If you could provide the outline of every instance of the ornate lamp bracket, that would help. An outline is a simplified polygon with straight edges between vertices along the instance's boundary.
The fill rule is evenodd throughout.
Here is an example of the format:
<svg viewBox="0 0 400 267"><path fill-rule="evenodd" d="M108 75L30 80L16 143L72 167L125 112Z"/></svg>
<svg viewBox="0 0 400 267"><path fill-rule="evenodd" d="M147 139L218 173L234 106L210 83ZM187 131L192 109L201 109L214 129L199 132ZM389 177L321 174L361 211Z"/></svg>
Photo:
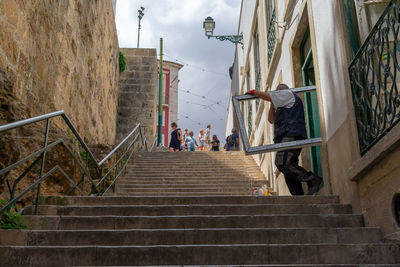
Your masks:
<svg viewBox="0 0 400 267"><path fill-rule="evenodd" d="M223 41L227 40L235 44L241 44L242 48L243 49L244 49L243 38L243 33L240 33L240 35L227 35L215 36L211 36L209 37L213 37L221 41Z"/></svg>

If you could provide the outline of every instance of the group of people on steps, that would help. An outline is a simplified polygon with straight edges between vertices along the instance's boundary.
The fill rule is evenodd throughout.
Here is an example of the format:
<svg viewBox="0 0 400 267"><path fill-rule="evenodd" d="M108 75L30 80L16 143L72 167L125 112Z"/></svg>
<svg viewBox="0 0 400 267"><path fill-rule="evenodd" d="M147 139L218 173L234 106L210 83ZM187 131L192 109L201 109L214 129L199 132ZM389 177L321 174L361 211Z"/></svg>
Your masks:
<svg viewBox="0 0 400 267"><path fill-rule="evenodd" d="M211 125L207 125L206 129L201 129L198 136L197 140L193 137L194 135L193 131L190 131L186 128L183 133L179 127L178 129L177 123L174 122L170 124L172 129L170 142L169 147L170 151L195 151L197 146L200 151L205 151L209 149L212 151L220 151L220 142L218 138L214 133L210 139L211 131ZM233 129L234 133L232 133L233 137L228 136L226 139L227 142L224 147L226 151L233 150L238 150L239 146L239 137L236 132L236 129Z"/></svg>

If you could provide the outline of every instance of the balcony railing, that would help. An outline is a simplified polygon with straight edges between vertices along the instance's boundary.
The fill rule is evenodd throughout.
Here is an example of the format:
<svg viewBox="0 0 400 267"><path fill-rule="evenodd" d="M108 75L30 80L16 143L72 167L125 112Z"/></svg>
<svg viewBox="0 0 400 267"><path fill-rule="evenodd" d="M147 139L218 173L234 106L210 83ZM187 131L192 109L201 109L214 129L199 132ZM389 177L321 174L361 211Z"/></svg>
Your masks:
<svg viewBox="0 0 400 267"><path fill-rule="evenodd" d="M397 1L392 0L385 10L351 63L349 67L349 72L356 120L361 154L364 154L392 128L400 121L400 102L399 87L400 78L399 74L400 68L399 62L400 56L400 44L399 40L400 28L400 6Z"/></svg>
<svg viewBox="0 0 400 267"><path fill-rule="evenodd" d="M269 22L267 37L268 53L268 63L269 63L272 57L273 52L275 47L276 41L276 36L275 21L276 15L275 8L272 13L271 18Z"/></svg>
<svg viewBox="0 0 400 267"><path fill-rule="evenodd" d="M255 89L257 90L261 90L261 74L259 69L258 68L256 75L256 82ZM260 99L258 97L256 100L256 110L257 112L260 103Z"/></svg>
<svg viewBox="0 0 400 267"><path fill-rule="evenodd" d="M250 138L252 131L252 104L250 101L248 104L248 135Z"/></svg>

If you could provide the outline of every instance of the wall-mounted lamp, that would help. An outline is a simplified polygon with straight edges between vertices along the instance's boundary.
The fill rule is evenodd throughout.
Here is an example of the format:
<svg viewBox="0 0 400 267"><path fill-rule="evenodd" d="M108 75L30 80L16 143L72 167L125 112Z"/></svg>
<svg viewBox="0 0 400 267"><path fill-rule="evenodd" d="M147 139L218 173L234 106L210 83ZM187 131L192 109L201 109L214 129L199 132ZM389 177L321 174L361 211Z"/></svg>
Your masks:
<svg viewBox="0 0 400 267"><path fill-rule="evenodd" d="M206 18L203 23L203 27L205 30L205 34L208 38L209 40L212 36L213 37L221 41L223 41L227 40L235 44L241 44L243 50L243 41L242 43L243 37L243 33L242 33L239 35L227 35L215 36L214 37L213 32L215 28L215 22L212 17L211 18L210 16Z"/></svg>

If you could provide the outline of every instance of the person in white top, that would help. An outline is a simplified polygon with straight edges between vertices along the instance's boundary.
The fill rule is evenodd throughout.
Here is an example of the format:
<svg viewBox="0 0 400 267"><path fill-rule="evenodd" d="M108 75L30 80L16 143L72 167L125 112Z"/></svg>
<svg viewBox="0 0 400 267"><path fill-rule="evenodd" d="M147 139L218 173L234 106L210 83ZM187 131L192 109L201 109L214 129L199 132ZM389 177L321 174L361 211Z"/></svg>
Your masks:
<svg viewBox="0 0 400 267"><path fill-rule="evenodd" d="M279 84L275 91L271 91L265 92L256 90L252 90L246 93L253 95L267 101L271 102L270 108L268 114L268 121L274 125L274 143L289 142L308 138L305 126L305 122L303 104L299 96L294 92L285 84ZM323 182L322 178L298 165L301 148L280 151L276 153L275 164L279 170L284 174L286 183L292 195L305 195L302 186L302 182L308 183L308 195L314 195L323 187Z"/></svg>
<svg viewBox="0 0 400 267"><path fill-rule="evenodd" d="M206 137L206 136L203 129L200 129L199 137L198 138L200 146L200 151L205 151L206 149L207 142Z"/></svg>
<svg viewBox="0 0 400 267"><path fill-rule="evenodd" d="M208 148L210 145L210 135L211 125L207 125L207 126L205 130L206 140Z"/></svg>

